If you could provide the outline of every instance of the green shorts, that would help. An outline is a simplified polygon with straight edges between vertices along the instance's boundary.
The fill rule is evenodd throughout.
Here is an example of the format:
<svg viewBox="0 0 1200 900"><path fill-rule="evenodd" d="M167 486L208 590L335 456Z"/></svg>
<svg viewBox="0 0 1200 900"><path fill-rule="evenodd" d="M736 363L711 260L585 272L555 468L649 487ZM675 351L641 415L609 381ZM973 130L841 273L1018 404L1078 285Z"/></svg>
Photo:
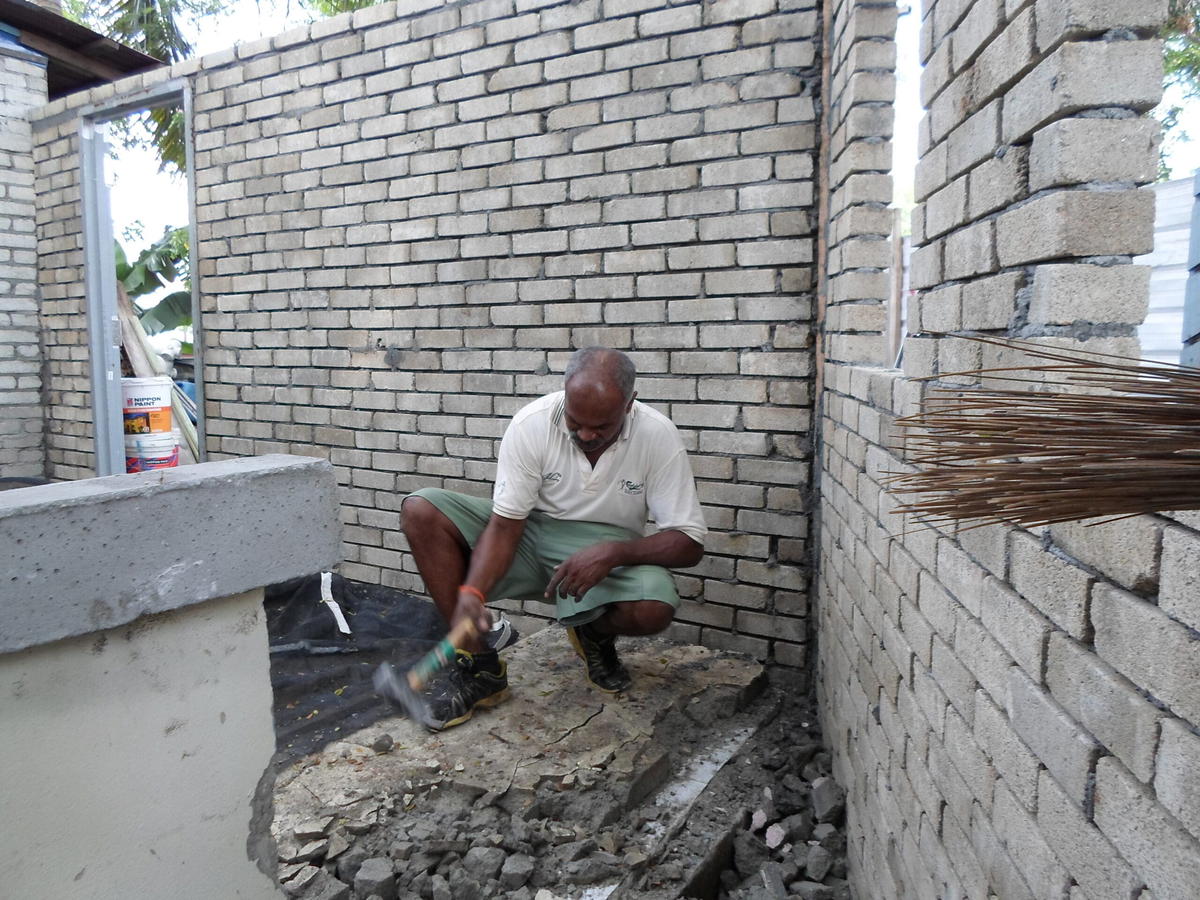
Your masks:
<svg viewBox="0 0 1200 900"><path fill-rule="evenodd" d="M627 541L641 536L621 527L593 522L557 520L534 510L529 516L512 565L490 594L493 598L552 602L543 595L556 567L576 551L603 541ZM559 594L555 599L557 620L564 625L580 625L599 617L607 604L650 599L678 608L680 601L670 571L652 564L615 568L605 579L579 599ZM452 521L470 546L474 546L492 514L492 501L438 488L423 488L411 494L429 501Z"/></svg>

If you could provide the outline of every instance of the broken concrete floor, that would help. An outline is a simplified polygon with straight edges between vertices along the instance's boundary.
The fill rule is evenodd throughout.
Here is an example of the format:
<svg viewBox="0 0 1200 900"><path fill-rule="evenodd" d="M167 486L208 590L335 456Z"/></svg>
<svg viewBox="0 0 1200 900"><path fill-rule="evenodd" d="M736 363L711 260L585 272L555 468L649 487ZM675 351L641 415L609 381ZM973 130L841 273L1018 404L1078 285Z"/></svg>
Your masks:
<svg viewBox="0 0 1200 900"><path fill-rule="evenodd" d="M841 821L840 791L828 778L828 762L806 705L781 683L799 676L788 669L768 680L761 665L736 655L654 640L623 640L620 651L635 681L631 692L613 697L588 686L561 629L548 627L506 651L512 698L456 728L432 735L402 717L384 719L284 769L276 780L274 829L285 892L308 899L421 897L437 900L501 897L522 900L619 897L846 898L844 839L833 823Z"/></svg>

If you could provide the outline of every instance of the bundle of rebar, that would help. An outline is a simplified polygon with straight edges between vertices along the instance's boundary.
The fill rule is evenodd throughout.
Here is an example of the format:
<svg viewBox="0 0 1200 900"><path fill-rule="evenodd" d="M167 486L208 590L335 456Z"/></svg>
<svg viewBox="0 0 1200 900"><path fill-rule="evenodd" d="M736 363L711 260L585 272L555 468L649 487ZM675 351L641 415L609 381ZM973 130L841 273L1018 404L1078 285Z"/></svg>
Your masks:
<svg viewBox="0 0 1200 900"><path fill-rule="evenodd" d="M896 420L907 458L917 471L887 478L886 487L903 501L895 512L911 514L926 523L970 522L970 527L994 524L1034 526L1101 517L1104 521L1145 513L1200 509L1200 369L1108 354L1055 352L1032 342L971 336L964 339L1016 349L1039 361L1029 365L979 369L930 377L973 376L984 383L977 387L932 388L920 413Z"/></svg>

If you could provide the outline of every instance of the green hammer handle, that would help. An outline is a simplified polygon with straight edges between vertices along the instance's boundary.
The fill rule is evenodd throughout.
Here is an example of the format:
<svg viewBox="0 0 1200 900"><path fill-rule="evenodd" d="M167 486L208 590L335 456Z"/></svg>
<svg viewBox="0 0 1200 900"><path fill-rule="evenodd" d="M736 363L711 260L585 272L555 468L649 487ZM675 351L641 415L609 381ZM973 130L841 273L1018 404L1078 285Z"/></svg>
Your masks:
<svg viewBox="0 0 1200 900"><path fill-rule="evenodd" d="M478 630L472 620L465 618L460 620L442 640L423 657L409 669L406 677L410 687L415 693L423 689L430 677L446 665L454 656L456 650L469 640L477 636Z"/></svg>

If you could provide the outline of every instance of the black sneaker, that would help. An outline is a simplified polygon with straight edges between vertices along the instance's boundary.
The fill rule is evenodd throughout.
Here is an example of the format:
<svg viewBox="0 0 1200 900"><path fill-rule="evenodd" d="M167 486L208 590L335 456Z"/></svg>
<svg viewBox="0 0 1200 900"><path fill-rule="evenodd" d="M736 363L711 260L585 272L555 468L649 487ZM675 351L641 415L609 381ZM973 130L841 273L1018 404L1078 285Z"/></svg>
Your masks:
<svg viewBox="0 0 1200 900"><path fill-rule="evenodd" d="M425 726L433 731L439 731L462 723L470 719L475 708L490 708L506 700L509 695L506 665L494 652L473 654L457 649L455 662L442 671L425 690L430 705Z"/></svg>
<svg viewBox="0 0 1200 900"><path fill-rule="evenodd" d="M484 637L484 641L490 651L499 651L508 647L517 642L520 636L518 631L503 611L495 615L493 624L490 630Z"/></svg>
<svg viewBox="0 0 1200 900"><path fill-rule="evenodd" d="M610 693L617 693L631 686L631 678L619 659L615 647L615 636L599 633L587 624L573 627L566 627L569 640L579 657L585 662L587 680L594 686L603 691Z"/></svg>

